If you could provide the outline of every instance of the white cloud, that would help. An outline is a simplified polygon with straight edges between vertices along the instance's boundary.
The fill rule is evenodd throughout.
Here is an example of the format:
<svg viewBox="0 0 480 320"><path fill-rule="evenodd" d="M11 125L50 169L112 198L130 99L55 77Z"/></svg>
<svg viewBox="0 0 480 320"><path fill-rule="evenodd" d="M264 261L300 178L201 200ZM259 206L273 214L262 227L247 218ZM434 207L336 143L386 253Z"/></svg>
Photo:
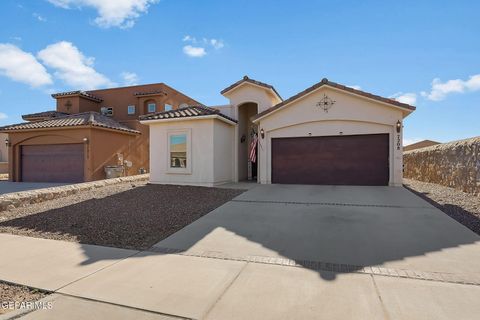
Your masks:
<svg viewBox="0 0 480 320"><path fill-rule="evenodd" d="M8 118L8 116L4 113L0 112L0 120L3 120Z"/></svg>
<svg viewBox="0 0 480 320"><path fill-rule="evenodd" d="M1 74L15 81L25 83L33 87L38 87L51 84L53 83L51 76L47 71L43 65L39 63L35 57L30 53L24 51L12 44L0 44L0 74Z"/></svg>
<svg viewBox="0 0 480 320"><path fill-rule="evenodd" d="M187 41L190 42L195 43L198 41L195 38L189 35L186 35L182 40L182 41L187 42Z"/></svg>
<svg viewBox="0 0 480 320"><path fill-rule="evenodd" d="M346 86L357 90L361 90L361 86L357 85L348 85Z"/></svg>
<svg viewBox="0 0 480 320"><path fill-rule="evenodd" d="M416 93L407 93L399 92L389 97L394 99L397 101L411 105L416 105L417 95Z"/></svg>
<svg viewBox="0 0 480 320"><path fill-rule="evenodd" d="M207 54L205 48L201 47L196 47L189 45L187 45L183 47L183 52L187 55L191 57L202 57L206 55Z"/></svg>
<svg viewBox="0 0 480 320"><path fill-rule="evenodd" d="M79 49L69 42L63 41L48 46L38 53L38 57L46 66L54 69L55 71L54 75L69 85L78 89L92 89L104 86L113 86L114 84L105 76L94 69L94 58L85 56Z"/></svg>
<svg viewBox="0 0 480 320"><path fill-rule="evenodd" d="M480 90L480 74L475 74L477 75L470 76L468 80L457 79L449 80L445 82L441 82L440 78L435 78L432 82L432 87L430 92L424 92L420 93L429 100L438 101L445 99L448 94L455 93L462 93L470 91L475 91Z"/></svg>
<svg viewBox="0 0 480 320"><path fill-rule="evenodd" d="M183 52L188 55L192 57L202 57L207 54L207 47L210 47L216 50L222 49L225 45L223 40L216 39L202 38L201 40L197 40L197 38L190 35L185 35L182 40L184 42L188 42L192 45L187 45L183 47Z"/></svg>
<svg viewBox="0 0 480 320"><path fill-rule="evenodd" d="M39 21L42 22L46 22L47 20L46 18L37 13L34 13L32 14L34 18L35 18Z"/></svg>
<svg viewBox="0 0 480 320"><path fill-rule="evenodd" d="M138 76L136 73L130 72L123 72L122 71L121 76L123 79L124 86L125 85L129 86L132 85L137 85L139 80Z"/></svg>
<svg viewBox="0 0 480 320"><path fill-rule="evenodd" d="M216 49L220 49L224 47L224 42L222 40L214 39L210 39L209 41L212 46Z"/></svg>
<svg viewBox="0 0 480 320"><path fill-rule="evenodd" d="M98 26L106 28L114 27L125 28L132 28L136 20L143 14L147 13L149 6L158 2L160 0L46 0L54 5L61 8L66 9L89 7L95 9L98 14L94 21Z"/></svg>

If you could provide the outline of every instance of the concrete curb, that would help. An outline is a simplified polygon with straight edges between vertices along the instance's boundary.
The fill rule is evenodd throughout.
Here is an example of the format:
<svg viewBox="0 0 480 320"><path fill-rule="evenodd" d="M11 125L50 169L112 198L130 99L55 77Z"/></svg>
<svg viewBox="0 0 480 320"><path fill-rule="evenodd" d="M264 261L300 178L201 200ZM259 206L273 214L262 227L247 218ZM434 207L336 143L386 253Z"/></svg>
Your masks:
<svg viewBox="0 0 480 320"><path fill-rule="evenodd" d="M142 174L144 175L139 175L94 181L63 186L53 187L21 192L11 193L0 196L0 212L7 210L12 210L16 208L26 206L30 204L39 203L46 201L60 198L75 194L80 192L117 184L128 182L149 181L149 174Z"/></svg>

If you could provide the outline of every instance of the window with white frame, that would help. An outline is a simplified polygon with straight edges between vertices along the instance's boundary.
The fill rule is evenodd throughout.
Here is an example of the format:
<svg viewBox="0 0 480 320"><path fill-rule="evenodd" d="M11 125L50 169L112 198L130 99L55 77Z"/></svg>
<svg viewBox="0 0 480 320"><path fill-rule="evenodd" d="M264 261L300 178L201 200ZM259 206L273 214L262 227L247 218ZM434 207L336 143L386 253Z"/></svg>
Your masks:
<svg viewBox="0 0 480 320"><path fill-rule="evenodd" d="M148 113L152 113L156 112L156 104L154 103L148 103L147 107Z"/></svg>
<svg viewBox="0 0 480 320"><path fill-rule="evenodd" d="M135 105L130 105L127 107L128 111L128 115L134 115L136 111L135 109Z"/></svg>
<svg viewBox="0 0 480 320"><path fill-rule="evenodd" d="M190 130L176 130L168 132L168 171L171 173L191 173L191 157L190 134Z"/></svg>
<svg viewBox="0 0 480 320"><path fill-rule="evenodd" d="M172 105L168 104L165 104L164 110L167 111L171 111L173 109Z"/></svg>

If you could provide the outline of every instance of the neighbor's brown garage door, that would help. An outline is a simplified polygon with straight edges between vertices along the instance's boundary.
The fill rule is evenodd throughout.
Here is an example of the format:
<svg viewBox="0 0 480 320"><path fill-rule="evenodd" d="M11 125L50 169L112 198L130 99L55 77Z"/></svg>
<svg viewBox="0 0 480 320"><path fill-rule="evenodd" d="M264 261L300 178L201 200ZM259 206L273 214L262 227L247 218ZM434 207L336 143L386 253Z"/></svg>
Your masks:
<svg viewBox="0 0 480 320"><path fill-rule="evenodd" d="M303 184L344 185L388 185L389 179L389 134L375 134L371 135L335 136L288 138L272 138L272 183Z"/></svg>
<svg viewBox="0 0 480 320"><path fill-rule="evenodd" d="M61 144L59 145L43 145L21 146L21 173L22 181L29 182L84 182L84 144Z"/></svg>

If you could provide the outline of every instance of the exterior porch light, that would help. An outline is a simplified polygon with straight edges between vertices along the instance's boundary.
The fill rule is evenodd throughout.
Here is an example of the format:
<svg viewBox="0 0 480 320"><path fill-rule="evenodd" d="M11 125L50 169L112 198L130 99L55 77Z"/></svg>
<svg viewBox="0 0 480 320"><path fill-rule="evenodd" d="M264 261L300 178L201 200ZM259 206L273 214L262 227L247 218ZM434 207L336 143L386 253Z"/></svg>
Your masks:
<svg viewBox="0 0 480 320"><path fill-rule="evenodd" d="M265 133L263 128L261 128L260 133L262 139L264 139Z"/></svg>
<svg viewBox="0 0 480 320"><path fill-rule="evenodd" d="M400 121L399 119L396 124L396 129L397 133L400 133L402 126L401 122Z"/></svg>
<svg viewBox="0 0 480 320"><path fill-rule="evenodd" d="M89 140L86 136L84 139L83 137L83 141L86 145L89 141Z"/></svg>
<svg viewBox="0 0 480 320"><path fill-rule="evenodd" d="M10 142L8 138L5 138L5 144L7 148L10 147Z"/></svg>

